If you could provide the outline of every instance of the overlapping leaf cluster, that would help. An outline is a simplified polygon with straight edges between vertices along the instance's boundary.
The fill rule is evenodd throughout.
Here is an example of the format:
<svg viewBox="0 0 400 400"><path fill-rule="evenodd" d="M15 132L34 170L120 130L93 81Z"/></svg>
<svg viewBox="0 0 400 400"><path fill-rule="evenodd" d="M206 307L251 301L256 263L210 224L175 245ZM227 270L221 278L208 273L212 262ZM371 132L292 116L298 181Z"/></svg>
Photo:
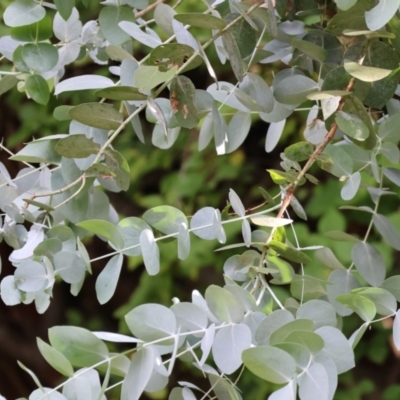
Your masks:
<svg viewBox="0 0 400 400"><path fill-rule="evenodd" d="M203 240L227 241L223 224L241 222L243 242L226 246L246 250L225 260L225 287L209 286L204 297L195 290L190 304L177 301L170 307L144 303L125 315L132 337L71 327L53 327L49 333L50 345L38 338L41 355L68 380L55 389L43 388L31 370L39 388L28 399L105 398L112 374L121 378L121 400L139 399L143 391L156 392L166 387L177 358L187 359L209 379L211 389L205 393L187 381L171 391L170 399L206 398L212 390L217 398L241 399L236 380L228 378L243 366L263 380L282 385L268 399L333 399L338 375L354 367L353 349L376 318L394 318L393 340L400 349L400 316L396 306L400 298L400 276L387 277L382 255L368 241L372 226L394 250L400 250L400 232L379 210L381 196L396 195L384 187L390 182L400 187L399 152L400 101L394 97L398 91L400 44L400 25L397 13L400 1L344 0L321 3L305 0L298 11L292 3L282 0L249 3L230 0L204 1L204 13L179 13L179 8L158 2L152 20L143 19L150 7L145 0L107 0L100 8L98 20L82 22L74 0L45 2L14 0L2 15L11 32L0 39L0 48L6 68L0 72L0 94L16 87L39 104L47 104L52 94L61 96L66 91L92 90L100 101L56 107L54 118L70 122L68 133L56 134L31 142L10 158L26 165L13 180L4 166L0 164L1 237L13 250L9 259L16 272L1 279L1 297L7 305L34 302L40 314L48 309L56 279L71 284L71 294L78 295L92 262L82 241L94 233L110 245L109 261L96 280L97 299L102 305L111 299L116 289L124 257L142 256L149 276L160 272L160 254L157 242L171 237L177 240L177 257L182 260L190 256L191 231ZM212 142L218 155L236 151L247 137L254 116L270 123L264 147L269 154L276 148L288 119L302 103L310 104L304 140L287 147L281 155L281 169L268 169L272 181L279 187L278 204L249 214L233 189L227 196L236 218L211 207L202 208L189 219L180 210L165 204L146 211L142 218L133 215L120 221L104 190L114 192L127 191L130 181L129 164L111 145L130 123L140 141L144 141L140 112L153 124L152 145L168 150L185 130L199 127L198 147L200 152ZM307 215L293 193L303 183L319 184L309 170L314 163L342 181L341 199L352 200L362 186L367 189L375 208L364 206L356 209L369 217L370 225L363 239L343 232L329 232L332 239L352 242L352 264L345 269L331 250L317 245L303 249L298 241L291 243L286 236L288 225L295 231L290 212L307 221ZM65 67L89 55L95 64L106 65L112 60L109 77L93 74L64 79ZM222 64L229 62L237 82L220 82L205 52L212 44ZM184 73L204 63L214 83L205 90L198 89ZM341 331L341 319L356 312L364 322L348 340ZM310 261L309 249L327 272L325 281L308 274L303 266ZM279 62L282 67L268 83L252 66ZM123 353L110 353L104 341L135 344ZM191 32L191 27L203 29L210 38L201 43ZM274 293L274 286L289 287L283 300ZM148 49L148 55L137 61L139 43ZM263 190L267 204L275 201ZM168 88L169 98L160 96Z"/></svg>

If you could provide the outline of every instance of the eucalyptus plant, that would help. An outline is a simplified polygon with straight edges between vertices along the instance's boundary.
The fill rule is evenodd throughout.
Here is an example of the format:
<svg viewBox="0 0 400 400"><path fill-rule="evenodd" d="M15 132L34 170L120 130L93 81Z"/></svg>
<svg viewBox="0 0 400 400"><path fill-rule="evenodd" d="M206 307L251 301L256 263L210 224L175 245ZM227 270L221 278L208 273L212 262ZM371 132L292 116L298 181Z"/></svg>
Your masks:
<svg viewBox="0 0 400 400"><path fill-rule="evenodd" d="M387 267L379 250L368 241L373 227L394 250L400 251L400 231L387 216L380 213L381 196L398 195L386 185L400 186L400 101L395 97L398 92L400 44L399 0L273 1L202 0L199 13L179 13L180 0L171 5L143 0L106 0L101 3L97 20L81 21L80 12L89 0L55 0L51 3L40 0L13 0L2 15L10 31L0 39L1 66L0 94L16 89L43 106L64 92L91 90L100 99L96 102L57 106L53 118L70 122L69 131L33 140L9 158L25 165L14 179L0 163L0 236L13 250L8 260L15 266L15 274L1 277L1 298L7 306L34 303L39 314L44 313L50 304L55 283L62 280L70 285L71 294L78 296L93 262L108 257L108 262L96 280L96 294L100 305L110 301L116 290L124 258L141 256L148 275L156 275L160 269L159 241L176 239L178 259L183 260L190 256L191 235L225 245L218 250L234 249L238 252L224 263L225 286L210 285L204 294L194 290L191 302L172 301L172 305L142 304L124 316L132 335L107 332L92 332L81 327L57 326L50 328L48 342L36 339L41 354L66 380L55 388L43 387L33 372L21 364L39 386L28 400L105 399L109 390L121 386L121 400L139 399L143 392L156 392L166 387L176 362L187 362L210 380L206 391L187 381L171 390L169 399L241 399L239 370L248 369L261 380L280 385L269 400L333 399L339 375L355 367L353 350L370 326L384 319L393 319L393 341L400 351L400 274L386 278ZM198 148L200 152L211 143L218 155L234 152L241 146L256 118L270 123L265 142L265 153L273 153L287 122L304 102L309 113L302 141L290 145L280 155L280 168L267 171L280 193L273 197L261 188L265 201L257 210L247 210L233 188L226 195L233 213L205 206L190 217L171 205L161 205L120 220L106 193L127 191L130 183L130 166L112 144L131 124L139 140L143 142L142 117L153 124L151 144L167 151L186 129L199 129ZM348 207L364 214L370 224L362 238L340 231L329 232L330 239L351 243L351 265L342 265L332 249L320 246L304 247L296 234L296 219L308 220L305 210L296 196L296 189L307 182L317 185L319 180L308 171L314 164L342 182L341 198L348 202L361 190L367 190L374 206ZM65 69L86 56L101 67L110 63L109 76L94 74L64 78ZM213 45L221 63L230 65L236 82L220 82L206 53ZM204 64L215 82L205 90L197 89L185 73ZM113 250L93 260L83 244L90 235L96 235ZM356 314L365 322L348 338L342 333L342 320ZM226 244L225 224L242 223L242 242ZM324 281L307 272L307 264L313 257L327 273ZM273 64L276 73L267 79L257 73L256 64ZM126 343L123 353L110 352L105 342ZM201 41L193 35L192 28L202 28ZM288 229L296 240L288 241ZM111 376L120 378L111 385ZM145 47L147 55L139 59Z"/></svg>

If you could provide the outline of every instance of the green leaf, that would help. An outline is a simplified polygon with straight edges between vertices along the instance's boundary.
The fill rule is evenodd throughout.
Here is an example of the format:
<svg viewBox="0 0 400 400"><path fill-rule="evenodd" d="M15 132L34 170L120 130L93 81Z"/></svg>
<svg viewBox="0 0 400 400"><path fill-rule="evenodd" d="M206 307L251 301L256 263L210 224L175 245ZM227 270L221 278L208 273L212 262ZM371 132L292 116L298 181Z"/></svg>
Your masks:
<svg viewBox="0 0 400 400"><path fill-rule="evenodd" d="M47 272L43 264L36 261L27 260L20 263L14 274L15 283L18 289L27 292L36 292L45 288L48 280Z"/></svg>
<svg viewBox="0 0 400 400"><path fill-rule="evenodd" d="M352 251L352 259L357 269L363 278L372 286L380 286L384 280L386 273L386 269L384 261L381 255L376 248L369 244L364 242L360 242L355 244Z"/></svg>
<svg viewBox="0 0 400 400"><path fill-rule="evenodd" d="M339 97L346 96L351 94L352 93L347 91L341 90L327 90L325 91L321 91L312 93L307 96L308 99L313 100L322 100L331 99L334 97Z"/></svg>
<svg viewBox="0 0 400 400"><path fill-rule="evenodd" d="M173 312L168 308L164 306L156 304L143 304L135 308L125 315L125 321L133 335L137 338L146 342L150 342L156 340L158 341L165 338L165 340L158 344L166 345L172 344L177 326L176 318Z"/></svg>
<svg viewBox="0 0 400 400"><path fill-rule="evenodd" d="M283 243L279 242L275 240L271 240L268 244L269 247L274 250L283 257L294 262L299 263L307 263L311 261L311 260L306 254Z"/></svg>
<svg viewBox="0 0 400 400"><path fill-rule="evenodd" d="M120 46L114 45L110 45L106 47L106 52L109 57L113 60L117 61L121 61L125 60L125 59L134 61L135 60L133 56L127 51Z"/></svg>
<svg viewBox="0 0 400 400"><path fill-rule="evenodd" d="M15 50L12 55L12 60L15 66L20 72L24 72L31 73L30 69L28 67L23 59L22 55L23 49L23 45L19 45Z"/></svg>
<svg viewBox="0 0 400 400"><path fill-rule="evenodd" d="M194 27L217 30L221 30L225 28L227 24L221 19L216 16L198 13L181 13L174 15L174 18L180 22L186 24L188 24Z"/></svg>
<svg viewBox="0 0 400 400"><path fill-rule="evenodd" d="M369 115L366 110L362 102L356 97L352 95L348 95L346 99L343 109L343 111L356 115L362 120L369 130L369 134L367 138L362 145L364 147L367 149L371 149L374 148L376 141L376 134Z"/></svg>
<svg viewBox="0 0 400 400"><path fill-rule="evenodd" d="M83 124L94 127L102 129L116 130L122 123L123 121L123 115L116 110L111 104L97 103L85 103L74 107L69 110L68 115L73 119Z"/></svg>
<svg viewBox="0 0 400 400"><path fill-rule="evenodd" d="M104 304L108 302L112 297L114 295L119 278L123 262L123 254L117 254L110 259L107 264L97 278L95 287L96 291L97 298L100 304Z"/></svg>
<svg viewBox="0 0 400 400"><path fill-rule="evenodd" d="M376 31L384 27L391 19L396 13L400 6L400 0L381 0L375 7L365 13L365 17L366 23L368 27L371 31Z"/></svg>
<svg viewBox="0 0 400 400"><path fill-rule="evenodd" d="M347 135L352 138L360 141L364 141L369 135L369 129L359 117L353 114L346 113L342 111L338 111L336 114L336 122L341 130Z"/></svg>
<svg viewBox="0 0 400 400"><path fill-rule="evenodd" d="M356 78L364 82L373 82L378 81L389 76L392 72L392 70L384 69L382 68L370 67L362 65L356 62L349 61L345 61L344 66L347 73Z"/></svg>
<svg viewBox="0 0 400 400"><path fill-rule="evenodd" d="M367 95L363 100L364 104L370 107L382 109L385 105L393 96L396 90L400 74L399 69L399 57L394 49L388 44L382 41L370 41L367 50L367 56L364 60L363 65L384 69L391 70L391 74L385 78L375 82L371 87Z"/></svg>
<svg viewBox="0 0 400 400"><path fill-rule="evenodd" d="M298 275L294 275L291 284L290 289L292 296L299 300L308 301L313 299L320 298L326 296L328 283L324 280L305 275L304 276Z"/></svg>
<svg viewBox="0 0 400 400"><path fill-rule="evenodd" d="M135 72L134 77L138 87L140 91L147 91L152 89L164 82L169 81L174 77L177 71L178 67L176 66L165 72L160 71L157 66L153 66L141 65Z"/></svg>
<svg viewBox="0 0 400 400"><path fill-rule="evenodd" d="M71 251L63 251L55 253L53 260L55 271L64 281L71 284L75 284L82 281L85 275L86 267L85 263L78 253Z"/></svg>
<svg viewBox="0 0 400 400"><path fill-rule="evenodd" d="M256 46L257 42L257 33L255 29L243 18L228 29L232 35L238 47L240 54L240 58L244 58L252 54ZM230 13L224 17L225 22L228 24L241 15L237 13Z"/></svg>
<svg viewBox="0 0 400 400"><path fill-rule="evenodd" d="M5 24L11 27L17 27L32 24L41 20L45 17L46 13L45 9L41 5L36 3L32 0L16 0L7 7L3 15L3 17Z"/></svg>
<svg viewBox="0 0 400 400"><path fill-rule="evenodd" d="M349 343L351 346L353 350L354 350L357 345L366 331L369 326L369 323L365 322L367 323L362 324L360 328L359 328L353 333L349 339Z"/></svg>
<svg viewBox="0 0 400 400"><path fill-rule="evenodd" d="M246 138L250 130L251 124L251 114L239 111L232 117L232 118L228 125L227 135L226 150L226 154L232 153L239 148Z"/></svg>
<svg viewBox="0 0 400 400"><path fill-rule="evenodd" d="M231 32L225 31L222 36L223 45L228 55L234 75L239 82L241 82L243 78L244 74L244 68L243 63L239 49L237 44L235 38Z"/></svg>
<svg viewBox="0 0 400 400"><path fill-rule="evenodd" d="M8 91L14 87L18 82L17 78L15 76L11 75L6 75L8 76L3 76L0 81L0 96Z"/></svg>
<svg viewBox="0 0 400 400"><path fill-rule="evenodd" d="M173 31L172 21L175 14L176 16L176 11L170 6L166 4L162 3L159 3L155 9L154 14L154 18L156 23L163 31L169 35L174 35L174 29Z"/></svg>
<svg viewBox="0 0 400 400"><path fill-rule="evenodd" d="M254 374L264 380L277 384L283 384L291 381L295 375L296 369L296 361L288 353L276 347L270 346L258 346L253 348L247 349L242 353L242 359L245 366Z"/></svg>
<svg viewBox="0 0 400 400"><path fill-rule="evenodd" d="M324 342L322 338L317 334L313 332L297 330L290 333L284 340L285 343L291 343L303 345L305 347L313 354L317 354L321 350L322 350L324 346Z"/></svg>
<svg viewBox="0 0 400 400"><path fill-rule="evenodd" d="M296 177L296 175L291 174L288 172L281 171L273 169L270 169L266 171L270 174L271 178L275 183L280 185L290 183L295 181Z"/></svg>
<svg viewBox="0 0 400 400"><path fill-rule="evenodd" d="M54 211L54 208L49 206L46 204L40 203L40 202L28 199L23 199L23 201L27 203L35 206L39 208L40 209L46 210L46 211L50 212Z"/></svg>
<svg viewBox="0 0 400 400"><path fill-rule="evenodd" d="M357 30L347 29L342 32L346 36L358 36L365 35L368 39L377 38L384 38L391 39L395 38L395 34L385 31L375 31L365 30L361 31Z"/></svg>
<svg viewBox="0 0 400 400"><path fill-rule="evenodd" d="M183 212L176 208L169 206L159 206L151 209L147 211L143 214L143 219L150 225L161 232L168 235L172 234L176 234L179 232L179 228L182 223L188 224L187 219Z"/></svg>
<svg viewBox="0 0 400 400"><path fill-rule="evenodd" d="M305 76L301 75L292 75L280 81L274 89L274 96L277 101L284 104L293 105L297 105L307 100L307 96L311 93L315 92L319 89L317 83L313 80Z"/></svg>
<svg viewBox="0 0 400 400"><path fill-rule="evenodd" d="M76 225L93 233L100 236L104 237L119 249L122 249L124 245L124 241L120 233L114 224L110 222L103 220L98 220L94 219L80 222L76 224Z"/></svg>
<svg viewBox="0 0 400 400"><path fill-rule="evenodd" d="M120 153L115 150L108 148L104 153L106 165L112 170L115 175L115 180L118 186L121 190L125 191L129 189L130 181L130 170L129 165L124 157Z"/></svg>
<svg viewBox="0 0 400 400"><path fill-rule="evenodd" d="M289 146L285 148L284 153L287 158L293 161L297 161L299 162L307 160L310 157L314 150L314 146L311 143L307 142L299 142L297 143Z"/></svg>
<svg viewBox="0 0 400 400"><path fill-rule="evenodd" d="M30 75L27 79L25 83L25 88L28 95L36 102L43 105L47 105L50 98L50 94L49 87L46 80L42 76L38 75Z"/></svg>
<svg viewBox="0 0 400 400"><path fill-rule="evenodd" d="M68 20L70 16L75 5L75 0L54 0L54 2L57 8L57 10L63 19L66 21Z"/></svg>
<svg viewBox="0 0 400 400"><path fill-rule="evenodd" d="M128 86L114 86L108 88L97 90L94 94L99 97L119 101L123 100L130 101L145 100L149 97L144 94L139 92L138 89Z"/></svg>
<svg viewBox="0 0 400 400"><path fill-rule="evenodd" d="M394 226L384 215L380 214L373 214L373 221L376 228L385 240L387 242L396 250L400 250L400 234Z"/></svg>
<svg viewBox="0 0 400 400"><path fill-rule="evenodd" d="M272 283L279 284L286 284L291 282L293 278L294 274L292 266L281 258L275 256L267 255L267 262L268 268L278 269L278 273L270 273L273 277Z"/></svg>
<svg viewBox="0 0 400 400"><path fill-rule="evenodd" d="M34 250L34 254L38 256L45 256L52 260L54 255L55 254L61 251L62 251L62 243L59 239L55 238L48 238L50 239L46 239L38 245L36 247Z"/></svg>
<svg viewBox="0 0 400 400"><path fill-rule="evenodd" d="M322 63L329 57L329 55L328 51L321 47L313 43L303 40L293 40L292 45L293 47L298 49L305 54L314 60L319 62Z"/></svg>
<svg viewBox="0 0 400 400"><path fill-rule="evenodd" d="M161 44L161 40L155 37L142 31L138 25L132 22L126 21L121 21L118 25L121 29L138 41L149 47L153 48L156 47Z"/></svg>
<svg viewBox="0 0 400 400"><path fill-rule="evenodd" d="M205 295L205 299L207 303L208 307L215 317L222 322L231 323L239 323L243 320L245 311L242 305L236 297L232 293L225 289L215 285L210 285L206 290Z"/></svg>
<svg viewBox="0 0 400 400"><path fill-rule="evenodd" d="M98 75L83 75L70 78L65 80L57 84L55 90L55 95L68 91L73 91L93 89L100 89L110 87L114 85L113 81L106 77Z"/></svg>
<svg viewBox="0 0 400 400"><path fill-rule="evenodd" d="M393 341L398 351L399 349L400 351L400 311L399 309L396 313L393 325Z"/></svg>
<svg viewBox="0 0 400 400"><path fill-rule="evenodd" d="M30 142L21 150L15 155L9 158L12 160L19 161L23 161L35 163L50 163L57 164L61 162L61 158L55 149L56 144L57 140L49 140L49 137L41 139ZM56 138L59 139L59 137Z"/></svg>
<svg viewBox="0 0 400 400"><path fill-rule="evenodd" d="M274 200L271 196L264 188L260 187L258 187L258 189L266 202L274 204Z"/></svg>
<svg viewBox="0 0 400 400"><path fill-rule="evenodd" d="M181 126L189 129L195 127L199 121L198 112L195 103L194 104L195 87L190 79L181 75L172 80L170 87L170 98L171 106L176 118Z"/></svg>
<svg viewBox="0 0 400 400"><path fill-rule="evenodd" d="M340 36L344 30L350 27L355 30L367 30L368 28L365 21L365 12L370 10L375 4L373 0L357 0L357 2L351 1L354 5L350 8L346 7L342 8L329 22L326 29L336 36ZM341 0L342 3L345 0Z"/></svg>
<svg viewBox="0 0 400 400"><path fill-rule="evenodd" d="M69 377L73 376L74 372L73 368L71 364L67 358L60 352L56 349L52 347L45 342L39 338L37 338L37 345L40 352L47 362L56 370L63 375Z"/></svg>
<svg viewBox="0 0 400 400"><path fill-rule="evenodd" d="M376 314L376 308L373 302L367 298L363 296L355 294L344 294L336 297L336 301L353 310L361 317L364 321L369 322L373 320Z"/></svg>
<svg viewBox="0 0 400 400"><path fill-rule="evenodd" d="M259 215L250 218L252 222L256 225L261 226L274 227L272 228L281 227L290 224L294 221L293 220L284 218L279 218L271 217L263 215Z"/></svg>
<svg viewBox="0 0 400 400"><path fill-rule="evenodd" d="M144 347L137 351L130 363L129 369L122 384L120 400L124 400L139 399L144 391L148 386L152 377L155 361L155 352L152 347Z"/></svg>
<svg viewBox="0 0 400 400"><path fill-rule="evenodd" d="M237 93L242 91L249 96L251 101L257 105L260 111L267 113L272 112L274 107L274 100L273 95L271 90L265 81L262 77L256 74L248 72L245 76L242 81L239 85L239 89L234 90L235 96L247 107L247 106L240 98ZM253 110L250 106L248 109Z"/></svg>
<svg viewBox="0 0 400 400"><path fill-rule="evenodd" d="M388 278L382 283L381 287L389 292L395 297L398 302L400 301L400 275L396 275Z"/></svg>
<svg viewBox="0 0 400 400"><path fill-rule="evenodd" d="M213 391L218 399L223 399L225 398L231 400L240 400L241 398L237 390L231 382L217 375L210 373L208 377L210 384L213 389ZM192 399L191 395L192 393L188 387L184 387L182 393L182 398L178 397L178 398L170 396L169 400L179 400Z"/></svg>
<svg viewBox="0 0 400 400"><path fill-rule="evenodd" d="M185 44L177 43L168 43L160 45L154 48L150 54L148 61L149 65L157 66L161 72L165 72L175 66L181 66L189 58L194 54L194 50L192 47ZM195 67L201 64L201 58L200 60L196 57L191 64L193 63L197 64Z"/></svg>
<svg viewBox="0 0 400 400"><path fill-rule="evenodd" d="M297 309L296 314L296 319L308 319L314 321L314 330L324 326L331 326L336 327L337 323L336 312L332 305L328 302L324 300L319 300L311 300L303 304Z"/></svg>
<svg viewBox="0 0 400 400"><path fill-rule="evenodd" d="M52 45L48 43L29 43L23 46L22 53L23 60L30 69L39 73L43 73L49 71L54 68L57 64L59 57L57 49Z"/></svg>
<svg viewBox="0 0 400 400"><path fill-rule="evenodd" d="M296 319L298 320L291 321L285 324L279 328L274 331L271 335L269 340L269 344L274 345L279 343L283 343L293 332L308 331L313 331L314 324L311 320L307 319Z"/></svg>
<svg viewBox="0 0 400 400"><path fill-rule="evenodd" d="M54 348L60 352L69 360L72 365L80 367L90 367L98 362L105 361L109 356L108 350L105 344L92 333L85 329L79 327L65 326L56 326L49 329L49 339L52 346Z"/></svg>
<svg viewBox="0 0 400 400"><path fill-rule="evenodd" d="M351 8L352 7L356 4L357 0L336 0L337 7L341 10L345 11Z"/></svg>
<svg viewBox="0 0 400 400"><path fill-rule="evenodd" d="M116 175L113 170L109 167L103 164L97 163L95 163L90 166L85 172L86 177L98 177L107 179L111 178L115 178Z"/></svg>
<svg viewBox="0 0 400 400"><path fill-rule="evenodd" d="M328 170L332 174L339 178L343 176L350 176L353 172L353 162L350 156L343 150L339 146L329 145L325 149L323 155L328 155L333 162L334 165L328 164L328 168L324 167L324 164L322 164L323 169Z"/></svg>
<svg viewBox="0 0 400 400"><path fill-rule="evenodd" d="M328 231L330 232L325 232L324 235L329 238L336 241L355 242L357 243L361 240L354 236L341 231Z"/></svg>
<svg viewBox="0 0 400 400"><path fill-rule="evenodd" d="M144 229L140 234L139 238L139 242L141 247L141 251L143 256L143 261L146 269L149 275L155 275L159 273L160 267L160 257L159 250L154 237L153 231L150 229Z"/></svg>
<svg viewBox="0 0 400 400"><path fill-rule="evenodd" d="M396 143L400 140L400 130L398 129L400 122L400 113L397 113L385 119L379 124L378 132L378 136L384 141L388 141Z"/></svg>
<svg viewBox="0 0 400 400"><path fill-rule="evenodd" d="M392 45L398 54L400 51L400 22L397 16L393 16L389 22L386 27L389 32L395 35L395 38L394 38L390 41Z"/></svg>
<svg viewBox="0 0 400 400"><path fill-rule="evenodd" d="M357 288L352 290L352 294L353 293L363 296L367 298L373 302L376 308L377 313L384 316L388 316L392 315L396 312L397 308L397 303L395 297L388 291L382 288L363 287L365 288Z"/></svg>
<svg viewBox="0 0 400 400"><path fill-rule="evenodd" d="M61 121L66 121L71 120L71 118L68 114L69 110L74 106L70 106L62 105L64 106L59 106L54 109L53 116L56 120Z"/></svg>
<svg viewBox="0 0 400 400"><path fill-rule="evenodd" d="M127 41L131 39L131 38L125 31L120 28L119 23L122 21L135 22L136 20L133 12L129 7L121 6L106 6L101 9L99 16L99 24L101 31L105 37L111 45L120 45Z"/></svg>
<svg viewBox="0 0 400 400"><path fill-rule="evenodd" d="M76 135L70 135L65 138L61 139L56 145L55 149L61 156L69 158L85 158L93 154L97 154L100 149L100 145L94 142L92 138L88 138L83 134L78 134Z"/></svg>
<svg viewBox="0 0 400 400"><path fill-rule="evenodd" d="M50 16L46 16L40 21L36 23L29 25L18 27L12 28L10 31L11 37L16 40L23 42L34 42L36 41L40 42L49 39L53 36L52 24L52 20Z"/></svg>
<svg viewBox="0 0 400 400"><path fill-rule="evenodd" d="M350 200L356 195L361 183L361 175L358 171L349 176L341 190L341 195L342 199L347 201Z"/></svg>

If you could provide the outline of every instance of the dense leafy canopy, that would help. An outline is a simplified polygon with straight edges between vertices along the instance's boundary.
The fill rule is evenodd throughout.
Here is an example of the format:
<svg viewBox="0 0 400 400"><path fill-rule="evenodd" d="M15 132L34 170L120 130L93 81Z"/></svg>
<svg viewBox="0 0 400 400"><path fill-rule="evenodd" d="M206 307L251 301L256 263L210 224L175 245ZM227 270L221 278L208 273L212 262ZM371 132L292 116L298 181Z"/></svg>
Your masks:
<svg viewBox="0 0 400 400"><path fill-rule="evenodd" d="M10 33L0 38L2 61L0 94L17 89L37 104L46 105L53 95L63 99L64 92L92 91L99 101L62 105L54 110L55 119L69 122L69 132L50 135L30 142L9 159L25 165L14 179L0 163L0 237L12 250L9 260L15 268L15 274L1 277L1 300L8 306L34 303L38 313L45 313L50 304L55 283L61 280L70 285L71 294L78 296L92 263L84 243L89 236L96 235L109 246L107 264L97 278L95 288L99 304L106 304L116 292L124 258L141 256L147 273L152 276L160 272L160 240L175 240L179 260L190 257L192 237L227 243L226 224L241 223L242 240L219 249L237 249L237 254L227 259L224 266L225 287L210 285L203 295L194 290L191 303L175 300L173 305L141 304L124 316L131 335L90 331L80 327L58 326L49 329L49 344L38 338L38 349L49 364L68 379L56 389L44 388L33 375L38 387L28 399L106 399L111 377L118 376L121 400L138 400L143 392L154 393L166 387L175 364L180 357L207 376L217 399L239 399L243 398L231 374L245 367L261 380L280 385L269 400L333 399L339 375L355 367L353 350L370 324L394 317L393 341L400 351L399 276L387 277L386 258L369 238L373 228L393 250L400 250L399 224L380 212L381 197L397 194L388 190L387 185L400 186L400 103L397 97L400 71L400 26L397 14L400 0L269 1L203 0L201 13L179 12L179 1L173 6L159 1L149 6L147 0L107 0L99 6L98 20L81 21L80 12L86 1L56 0L52 3L30 0L13 0L2 15ZM270 154L277 146L289 120L304 102L308 115L303 138L280 153L281 165L267 170L279 193L273 197L261 188L265 201L259 211L247 210L234 188L226 194L229 211L206 206L190 217L171 205L158 205L146 211L140 219L136 214L120 220L106 194L129 190L131 172L129 162L112 145L130 124L141 142L145 141L142 116L152 125L152 145L167 150L190 129L199 127L199 152L211 144L219 156L237 151L245 140L255 118L269 123L264 149ZM340 197L349 202L362 190L367 189L374 207L349 205L369 219L369 226L362 238L334 229L326 237L349 244L350 264L344 267L331 248L316 245L302 248L302 237L289 238L289 230L296 232L295 219L307 220L306 210L295 196L298 186L319 183L309 171L313 164L340 180ZM95 65L110 65L108 75L92 73L65 78L65 70L88 56ZM212 46L222 64L229 64L236 82L220 81L206 52ZM213 82L206 90L198 89L185 73L204 64ZM193 399L203 395L194 384L183 382L170 392L169 399ZM342 333L342 319L355 313L364 321L349 339ZM131 344L123 353L111 353L105 342ZM269 64L277 72L267 78L258 74L258 64ZM325 280L305 267L313 258L324 271ZM154 20L146 17L154 10Z"/></svg>

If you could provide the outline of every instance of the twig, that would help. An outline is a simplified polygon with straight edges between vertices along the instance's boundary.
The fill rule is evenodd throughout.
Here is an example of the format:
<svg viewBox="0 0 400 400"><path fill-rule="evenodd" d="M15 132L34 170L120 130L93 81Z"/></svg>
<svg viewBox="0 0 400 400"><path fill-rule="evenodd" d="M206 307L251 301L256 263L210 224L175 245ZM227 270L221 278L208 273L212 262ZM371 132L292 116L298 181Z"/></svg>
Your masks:
<svg viewBox="0 0 400 400"><path fill-rule="evenodd" d="M277 218L282 218L285 212L288 207L296 189L299 183L304 176L324 150L326 147L332 140L336 133L338 126L336 122L334 122L331 127L329 131L322 142L318 145L298 175L295 181L289 186L287 190L280 209L277 215ZM346 88L346 91L351 92L354 85L354 78L352 78ZM338 107L338 111L342 110L345 103L345 97L343 97ZM270 236L272 238L272 232Z"/></svg>
<svg viewBox="0 0 400 400"><path fill-rule="evenodd" d="M156 7L159 4L164 2L166 0L157 0L157 1L151 4L150 5L134 15L136 19L140 18L149 11Z"/></svg>

